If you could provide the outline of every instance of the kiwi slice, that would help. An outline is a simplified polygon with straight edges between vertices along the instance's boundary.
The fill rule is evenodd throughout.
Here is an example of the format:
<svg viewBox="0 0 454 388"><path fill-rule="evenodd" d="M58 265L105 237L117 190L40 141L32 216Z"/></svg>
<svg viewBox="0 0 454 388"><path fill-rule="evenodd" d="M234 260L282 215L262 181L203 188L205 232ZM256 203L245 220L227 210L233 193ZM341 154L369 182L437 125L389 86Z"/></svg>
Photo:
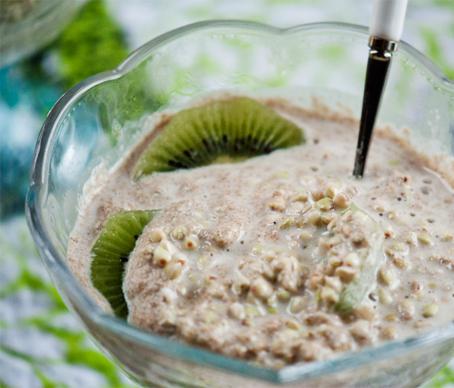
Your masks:
<svg viewBox="0 0 454 388"><path fill-rule="evenodd" d="M269 153L276 149L289 147L303 143L304 139L303 131L296 125L278 114L271 108L253 99L245 97L236 97L228 99L209 102L202 106L183 110L174 115L169 122L148 146L139 158L133 170L133 175L137 178L155 172L161 172L198 167L214 163L234 162L258 155Z"/></svg>
<svg viewBox="0 0 454 388"><path fill-rule="evenodd" d="M359 275L343 289L340 295L339 300L335 305L335 309L339 315L346 316L353 312L354 308L358 307L372 290L376 287L377 280L376 279L378 270L384 260L383 245L383 234L377 222L365 212L359 209L356 205L352 205L350 209L354 212L360 212L363 216L365 222L365 226L370 230L373 242L361 263Z"/></svg>
<svg viewBox="0 0 454 388"><path fill-rule="evenodd" d="M142 232L144 228L152 219L156 211L121 211L110 216L105 223L102 230L92 248L91 279L94 286L107 300L116 316L123 318L127 318L128 310L122 288L124 269L129 257L130 252L134 249L136 241Z"/></svg>

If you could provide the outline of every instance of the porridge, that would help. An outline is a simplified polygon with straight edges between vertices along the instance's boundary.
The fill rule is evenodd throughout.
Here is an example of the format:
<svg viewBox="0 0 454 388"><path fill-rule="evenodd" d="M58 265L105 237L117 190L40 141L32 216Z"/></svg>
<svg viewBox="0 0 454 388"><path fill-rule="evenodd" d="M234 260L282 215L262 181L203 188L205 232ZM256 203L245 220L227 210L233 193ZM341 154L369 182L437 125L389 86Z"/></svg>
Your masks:
<svg viewBox="0 0 454 388"><path fill-rule="evenodd" d="M267 100L268 115L261 123L282 124L282 131L300 130L302 134L294 144L272 147L278 140L262 141L249 156L240 150L261 137L252 123L242 122L254 136L242 141L231 163L220 157L186 169L182 162L203 157L192 149L186 156L168 163L169 170L145 171L151 160L143 157L147 148L168 130L177 128L177 115L163 115L152 134L146 136L105 178L94 177L86 187L78 219L69 241L68 260L73 271L84 286L103 308L119 312L133 325L226 355L250 360L269 367L278 368L295 362L320 360L381 342L415 335L436 325L445 324L454 319L454 193L448 183L453 177L441 177L433 166L390 128L377 128L371 149L365 178L359 181L351 176L356 141L357 121L322 109L306 110L281 100ZM109 224L137 214L148 215L138 223L103 234ZM227 111L234 115L237 109L223 108L222 124L228 127ZM193 116L206 125L205 116L197 111ZM217 152L217 145L204 143L206 148ZM187 136L182 144L196 144ZM110 251L119 257L115 260L108 257ZM165 152L177 152L179 145ZM177 145L179 139L169 137Z"/></svg>

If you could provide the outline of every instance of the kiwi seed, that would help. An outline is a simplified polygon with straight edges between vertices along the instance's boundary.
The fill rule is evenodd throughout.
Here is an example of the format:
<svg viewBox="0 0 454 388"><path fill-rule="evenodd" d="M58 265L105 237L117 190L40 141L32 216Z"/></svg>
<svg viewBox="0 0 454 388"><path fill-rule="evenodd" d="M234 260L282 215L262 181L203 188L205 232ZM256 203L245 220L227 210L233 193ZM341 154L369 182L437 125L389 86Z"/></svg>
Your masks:
<svg viewBox="0 0 454 388"><path fill-rule="evenodd" d="M121 211L110 216L105 223L97 239L92 248L91 279L94 286L107 300L110 304L116 316L123 318L127 318L128 310L122 287L124 270L130 253L134 248L137 240L144 228L152 219L156 211L148 211L138 210L136 211Z"/></svg>
<svg viewBox="0 0 454 388"><path fill-rule="evenodd" d="M280 148L284 148L304 143L304 135L302 130L296 125L278 114L271 108L253 99L245 97L235 97L230 99L213 101L201 106L183 110L174 115L169 122L148 146L139 158L133 170L133 174L135 178L155 172L161 172L198 167L215 163L236 162L255 156L269 153Z"/></svg>

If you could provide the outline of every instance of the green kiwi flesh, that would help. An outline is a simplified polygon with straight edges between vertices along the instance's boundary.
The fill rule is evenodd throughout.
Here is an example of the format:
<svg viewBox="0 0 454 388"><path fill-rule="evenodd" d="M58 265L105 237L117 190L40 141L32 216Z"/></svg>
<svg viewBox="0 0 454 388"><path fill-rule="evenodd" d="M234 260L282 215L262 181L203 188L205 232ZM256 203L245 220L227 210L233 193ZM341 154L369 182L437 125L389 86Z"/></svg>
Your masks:
<svg viewBox="0 0 454 388"><path fill-rule="evenodd" d="M302 129L290 121L281 116L271 108L253 99L245 97L234 97L229 99L213 101L201 106L180 111L171 118L169 122L143 152L134 166L133 174L136 178L156 172L163 172L197 167L219 162L234 162L243 160L250 157L269 153L277 149L285 148L304 143L304 135Z"/></svg>
<svg viewBox="0 0 454 388"><path fill-rule="evenodd" d="M122 318L126 318L128 313L128 309L122 288L125 265L129 258L129 255L134 248L137 240L144 228L152 219L156 211L121 211L110 216L105 223L97 239L92 248L91 279L94 286L108 301L115 315Z"/></svg>
<svg viewBox="0 0 454 388"><path fill-rule="evenodd" d="M355 308L361 305L361 304L372 289L376 287L376 281L377 273L384 260L383 247L383 234L379 226L368 214L361 210L354 204L349 208L354 212L361 212L367 221L371 223L373 232L373 242L369 249L367 256L363 259L358 276L350 283L346 286L340 294L339 300L334 306L337 313L342 316L347 316L352 313Z"/></svg>

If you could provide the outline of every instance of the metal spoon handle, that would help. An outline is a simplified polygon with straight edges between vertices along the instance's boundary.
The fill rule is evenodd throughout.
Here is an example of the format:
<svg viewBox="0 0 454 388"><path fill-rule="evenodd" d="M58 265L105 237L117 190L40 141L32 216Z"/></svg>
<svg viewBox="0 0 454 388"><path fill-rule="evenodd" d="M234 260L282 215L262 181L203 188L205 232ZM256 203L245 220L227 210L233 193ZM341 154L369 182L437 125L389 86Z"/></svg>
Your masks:
<svg viewBox="0 0 454 388"><path fill-rule="evenodd" d="M369 54L367 67L360 125L353 174L356 177L361 178L364 174L365 167L370 143L383 91L385 85L393 51L397 50L397 44L402 33L406 9L408 0L374 0L373 5L372 19L370 25Z"/></svg>
<svg viewBox="0 0 454 388"><path fill-rule="evenodd" d="M372 134L380 104L382 94L386 81L392 53L397 46L396 42L374 37L371 37L369 43L370 49L366 73L360 125L353 175L356 177L363 177L365 166Z"/></svg>

